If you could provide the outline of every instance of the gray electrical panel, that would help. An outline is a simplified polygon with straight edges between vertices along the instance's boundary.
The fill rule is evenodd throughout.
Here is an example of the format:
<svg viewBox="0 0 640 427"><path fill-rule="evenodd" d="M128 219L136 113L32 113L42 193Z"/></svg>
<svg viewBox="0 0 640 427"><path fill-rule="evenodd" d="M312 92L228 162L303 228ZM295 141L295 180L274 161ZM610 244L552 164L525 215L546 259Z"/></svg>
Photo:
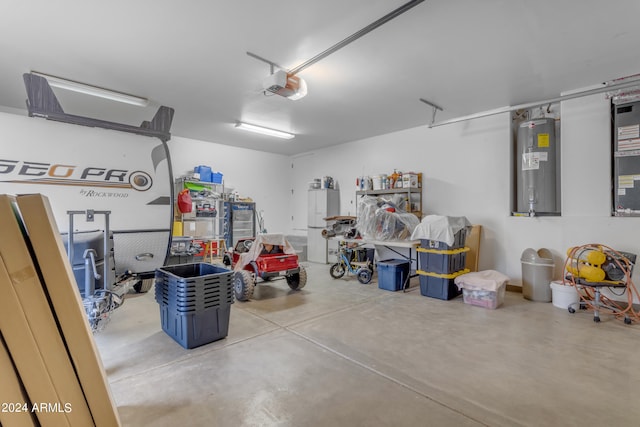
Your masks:
<svg viewBox="0 0 640 427"><path fill-rule="evenodd" d="M640 216L640 101L632 102L613 105L613 120L614 124L613 137L613 215L620 216Z"/></svg>

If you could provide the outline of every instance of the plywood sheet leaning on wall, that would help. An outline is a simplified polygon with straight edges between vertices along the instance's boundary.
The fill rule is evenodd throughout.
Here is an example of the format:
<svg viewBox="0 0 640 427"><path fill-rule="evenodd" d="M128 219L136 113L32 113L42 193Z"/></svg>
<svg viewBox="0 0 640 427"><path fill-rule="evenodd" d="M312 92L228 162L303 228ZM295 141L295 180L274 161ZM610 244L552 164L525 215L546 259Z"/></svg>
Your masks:
<svg viewBox="0 0 640 427"><path fill-rule="evenodd" d="M465 267L471 271L469 272L477 272L478 268L480 241L482 226L480 225L473 225L472 228L471 233L466 237L465 246L470 249L466 256Z"/></svg>
<svg viewBox="0 0 640 427"><path fill-rule="evenodd" d="M77 287L48 199L41 194L17 196L18 206L37 260L48 293L56 314L67 346L94 421L97 427L115 427L121 425L116 408L107 380L105 372L89 327Z"/></svg>
<svg viewBox="0 0 640 427"><path fill-rule="evenodd" d="M18 215L14 197L4 195L0 195L0 221L3 236L0 240L0 257L10 281L6 286L13 288L6 290L14 302L14 315L17 322L23 321L22 329L25 335L31 335L56 393L43 400L32 395L37 385L30 381L25 386L27 393L34 403L33 411L39 419L43 419L45 413L59 413L61 417L55 424L41 423L48 425L93 426L93 420L58 326L39 276L28 246L23 234L23 225ZM15 340L21 337L11 337L7 328L0 325L0 329L5 337L14 361L24 357L23 351L14 351ZM18 365L19 374L23 377L25 367ZM69 407L67 411L65 405Z"/></svg>
<svg viewBox="0 0 640 427"><path fill-rule="evenodd" d="M31 410L32 405L27 396L17 371L12 361L5 343L0 335L0 371L1 375L0 396L0 404L2 404L0 411L0 424L9 427L35 427L38 425Z"/></svg>

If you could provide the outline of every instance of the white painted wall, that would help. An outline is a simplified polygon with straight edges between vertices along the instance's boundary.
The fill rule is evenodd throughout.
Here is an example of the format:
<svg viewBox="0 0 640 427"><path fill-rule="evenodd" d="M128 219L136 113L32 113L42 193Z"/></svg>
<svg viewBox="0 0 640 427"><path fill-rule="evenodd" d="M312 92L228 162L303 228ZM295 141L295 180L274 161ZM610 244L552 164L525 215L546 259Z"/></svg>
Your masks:
<svg viewBox="0 0 640 427"><path fill-rule="evenodd" d="M510 154L509 115L505 114L430 129L425 126L327 148L291 158L293 195L291 205L294 218L292 226L293 231L304 229L307 184L314 178L329 175L336 179L341 189L341 214L355 214L355 180L357 176L392 172L394 168L423 173L423 211L427 214L465 216L473 223L483 225L479 269L494 269L510 275L512 284L521 285L521 268L520 257L524 249L545 247L551 249L556 259L556 276L560 279L566 250L572 246L599 242L619 250L640 254L640 218L625 218L611 217L611 136L609 103L602 94L563 102L561 106L562 174L562 216L527 218L510 216ZM635 276L640 277L636 268Z"/></svg>
<svg viewBox="0 0 640 427"><path fill-rule="evenodd" d="M203 165L211 166L213 171L223 173L225 191L230 187L234 189L243 197L250 197L256 204L256 209L264 211L265 226L269 232L286 232L290 227L290 216L288 209L290 201L289 184L290 177L289 173L290 163L288 157L281 155L240 148L214 143L172 136L168 144L170 152L174 176L178 177L192 171L194 166Z"/></svg>

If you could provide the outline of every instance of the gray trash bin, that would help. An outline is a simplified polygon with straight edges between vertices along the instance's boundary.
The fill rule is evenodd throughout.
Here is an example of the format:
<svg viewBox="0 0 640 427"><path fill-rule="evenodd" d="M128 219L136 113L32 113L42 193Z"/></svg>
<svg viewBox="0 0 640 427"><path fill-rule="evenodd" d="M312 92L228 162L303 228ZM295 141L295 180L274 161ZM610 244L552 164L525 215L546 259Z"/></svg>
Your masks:
<svg viewBox="0 0 640 427"><path fill-rule="evenodd" d="M553 276L554 266L553 256L548 249L543 248L536 251L531 248L526 248L521 257L522 273L522 290L524 298L534 301L543 302L552 302L552 295L550 285Z"/></svg>

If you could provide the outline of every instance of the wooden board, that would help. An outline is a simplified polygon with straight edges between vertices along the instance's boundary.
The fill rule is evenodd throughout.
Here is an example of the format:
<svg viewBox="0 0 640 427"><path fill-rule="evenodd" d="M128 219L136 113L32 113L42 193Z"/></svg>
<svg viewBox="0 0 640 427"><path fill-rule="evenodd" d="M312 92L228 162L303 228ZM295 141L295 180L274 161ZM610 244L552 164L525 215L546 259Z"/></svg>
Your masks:
<svg viewBox="0 0 640 427"><path fill-rule="evenodd" d="M36 427L37 423L31 410L32 405L27 396L18 374L12 361L5 343L0 335L0 370L1 374L0 393L0 403L2 406L0 409L0 424L9 427Z"/></svg>
<svg viewBox="0 0 640 427"><path fill-rule="evenodd" d="M350 220L355 220L358 218L355 216L333 216L329 217L323 218L325 221L331 221Z"/></svg>
<svg viewBox="0 0 640 427"><path fill-rule="evenodd" d="M45 285L58 320L68 349L94 421L97 427L115 427L121 425L116 408L107 380L105 372L92 335L69 262L48 199L42 195L24 195L17 197L18 206L33 248Z"/></svg>
<svg viewBox="0 0 640 427"><path fill-rule="evenodd" d="M3 194L0 198L0 222L3 234L0 244L0 256L10 280L8 286L12 287L16 305L15 310L21 310L27 323L23 328L26 334L31 333L56 393L45 399L32 398L35 405L49 405L35 413L40 420L42 414L57 412L70 426L93 426L93 420L85 399L83 392L73 367L43 286L37 273L37 269L22 232L22 224L16 212L15 198ZM7 329L0 327L5 337L14 361L24 356L22 351L15 353L13 349L14 338L10 339ZM35 386L30 382L25 384L28 395L31 396ZM24 370L18 365L19 375L24 376ZM65 425L61 419L57 425ZM65 410L65 405L69 405L70 410Z"/></svg>
<svg viewBox="0 0 640 427"><path fill-rule="evenodd" d="M480 239L481 235L482 227L481 225L473 225L472 228L471 233L466 237L465 246L470 248L469 252L467 252L465 264L465 268L469 269L472 273L478 271L479 254L480 246Z"/></svg>

